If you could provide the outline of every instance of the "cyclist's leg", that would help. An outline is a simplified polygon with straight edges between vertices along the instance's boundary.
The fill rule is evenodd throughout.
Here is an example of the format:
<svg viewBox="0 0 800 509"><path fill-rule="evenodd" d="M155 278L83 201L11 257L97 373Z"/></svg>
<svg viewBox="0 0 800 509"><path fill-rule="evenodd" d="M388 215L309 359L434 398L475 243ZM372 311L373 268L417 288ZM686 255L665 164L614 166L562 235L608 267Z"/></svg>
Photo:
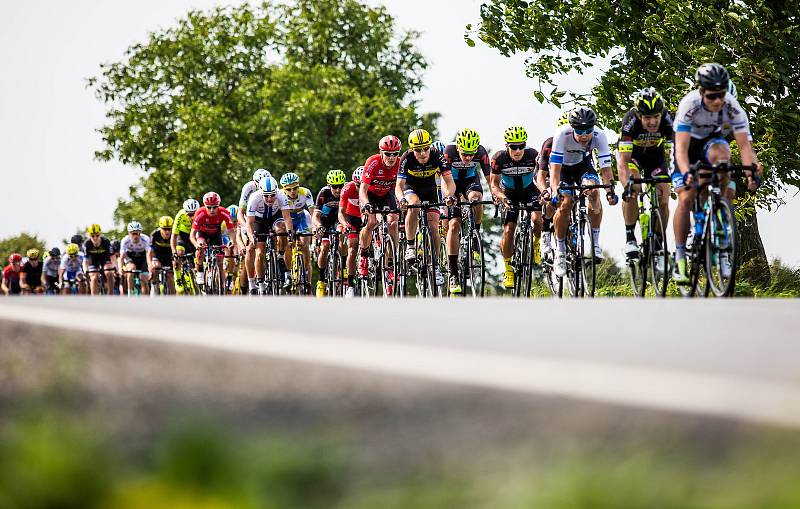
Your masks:
<svg viewBox="0 0 800 509"><path fill-rule="evenodd" d="M115 268L113 263L109 259L104 265L102 269L104 272L106 280L105 279L107 294L110 295L114 294Z"/></svg>
<svg viewBox="0 0 800 509"><path fill-rule="evenodd" d="M152 286L151 291L152 294L155 294L157 290L156 285L159 278L159 274L162 268L162 264L160 262L157 258L153 258L152 262L149 266L150 273L153 275L153 279L154 283Z"/></svg>
<svg viewBox="0 0 800 509"><path fill-rule="evenodd" d="M90 295L100 295L100 267L93 265L89 265L88 269L89 283Z"/></svg>
<svg viewBox="0 0 800 509"><path fill-rule="evenodd" d="M641 185L637 185L633 186L632 193L622 203L622 210L626 234L626 239L627 243L636 242L635 233L635 229L639 214L638 205L638 197L641 190ZM638 165L636 161L632 160L628 165L626 174L623 176L623 171L620 172L620 180L623 184L623 186L627 185L629 178L641 178L641 173Z"/></svg>
<svg viewBox="0 0 800 509"><path fill-rule="evenodd" d="M416 208L407 213L405 222L406 232L406 237L409 247L413 247L416 242L416 234L419 218ZM410 205L418 205L421 201L417 193L410 189L406 189L404 193L404 197Z"/></svg>

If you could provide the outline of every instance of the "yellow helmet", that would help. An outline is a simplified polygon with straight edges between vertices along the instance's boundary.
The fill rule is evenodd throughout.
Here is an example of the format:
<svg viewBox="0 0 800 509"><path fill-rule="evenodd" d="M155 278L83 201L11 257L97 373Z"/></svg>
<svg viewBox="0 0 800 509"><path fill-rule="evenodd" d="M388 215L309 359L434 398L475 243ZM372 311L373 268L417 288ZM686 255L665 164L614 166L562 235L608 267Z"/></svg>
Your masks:
<svg viewBox="0 0 800 509"><path fill-rule="evenodd" d="M519 126L512 126L505 130L504 135L504 139L505 143L509 144L524 143L527 141L527 132L523 127Z"/></svg>
<svg viewBox="0 0 800 509"><path fill-rule="evenodd" d="M557 121L557 127L560 127L569 124L569 116L570 112L568 111L564 111L559 117Z"/></svg>
<svg viewBox="0 0 800 509"><path fill-rule="evenodd" d="M457 148L466 154L472 154L476 153L480 144L480 138L477 132L468 128L464 128L456 135L456 142Z"/></svg>
<svg viewBox="0 0 800 509"><path fill-rule="evenodd" d="M409 134L408 141L409 145L411 149L423 149L429 147L432 143L432 138L429 132L423 129L416 129Z"/></svg>
<svg viewBox="0 0 800 509"><path fill-rule="evenodd" d="M159 228L163 228L165 229L172 228L174 222L171 216L161 216L159 219L158 224Z"/></svg>
<svg viewBox="0 0 800 509"><path fill-rule="evenodd" d="M99 224L91 224L87 229L86 231L88 235L98 235L102 233L102 232L101 228Z"/></svg>
<svg viewBox="0 0 800 509"><path fill-rule="evenodd" d="M77 255L79 251L79 247L76 243L71 243L66 246L66 254L69 256Z"/></svg>
<svg viewBox="0 0 800 509"><path fill-rule="evenodd" d="M35 260L39 259L40 255L40 251L36 248L31 248L26 252L26 256L31 260Z"/></svg>
<svg viewBox="0 0 800 509"><path fill-rule="evenodd" d="M341 170L332 170L327 173L326 177L326 181L328 185L344 185L347 179L345 173Z"/></svg>

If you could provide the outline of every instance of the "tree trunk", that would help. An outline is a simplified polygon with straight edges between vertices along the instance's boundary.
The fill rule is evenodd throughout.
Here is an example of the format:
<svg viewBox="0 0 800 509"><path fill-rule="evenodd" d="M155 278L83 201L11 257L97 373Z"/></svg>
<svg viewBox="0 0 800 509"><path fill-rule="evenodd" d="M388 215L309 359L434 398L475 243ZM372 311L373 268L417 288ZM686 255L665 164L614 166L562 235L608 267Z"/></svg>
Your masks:
<svg viewBox="0 0 800 509"><path fill-rule="evenodd" d="M737 220L738 239L739 244L737 265L739 269L737 279L760 284L769 284L770 274L769 262L759 233L756 209L753 205L748 205L744 212L744 218Z"/></svg>

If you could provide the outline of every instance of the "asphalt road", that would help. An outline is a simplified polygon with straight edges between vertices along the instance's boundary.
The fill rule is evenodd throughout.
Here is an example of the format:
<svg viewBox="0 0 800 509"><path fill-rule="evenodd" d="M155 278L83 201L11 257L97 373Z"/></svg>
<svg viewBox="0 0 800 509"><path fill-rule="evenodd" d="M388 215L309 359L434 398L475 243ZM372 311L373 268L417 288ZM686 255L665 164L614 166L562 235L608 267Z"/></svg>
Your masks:
<svg viewBox="0 0 800 509"><path fill-rule="evenodd" d="M432 300L322 300L287 298L215 299L19 298L0 300L0 319L256 354L348 368L483 387L544 394L800 427L800 342L797 330L800 302L788 300L560 300L468 299Z"/></svg>

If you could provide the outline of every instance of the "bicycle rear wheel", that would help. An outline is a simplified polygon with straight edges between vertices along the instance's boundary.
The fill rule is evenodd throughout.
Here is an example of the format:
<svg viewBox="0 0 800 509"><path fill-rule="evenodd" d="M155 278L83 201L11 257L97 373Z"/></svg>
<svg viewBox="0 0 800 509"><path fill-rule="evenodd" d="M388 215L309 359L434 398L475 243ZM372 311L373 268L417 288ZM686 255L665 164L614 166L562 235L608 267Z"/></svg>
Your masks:
<svg viewBox="0 0 800 509"><path fill-rule="evenodd" d="M738 248L737 240L736 220L730 205L725 199L719 199L714 208L714 213L709 216L708 231L705 237L706 278L711 291L717 297L733 296L735 289L736 257Z"/></svg>
<svg viewBox="0 0 800 509"><path fill-rule="evenodd" d="M520 297L523 292L523 261L525 258L524 249L525 251L525 245L524 236L520 228L516 228L513 237L514 245L511 264L514 274L514 278L513 297Z"/></svg>
<svg viewBox="0 0 800 509"><path fill-rule="evenodd" d="M660 209L654 208L650 214L648 248L649 265L652 284L655 296L664 297L666 296L669 279L669 261L666 231L666 222L663 217Z"/></svg>
<svg viewBox="0 0 800 509"><path fill-rule="evenodd" d="M396 267L398 253L395 246L394 239L388 235L384 242L381 269L382 288L384 297L390 297L394 296L398 276Z"/></svg>
<svg viewBox="0 0 800 509"><path fill-rule="evenodd" d="M483 247L479 232L472 229L470 238L466 247L465 259L466 261L465 265L468 270L464 270L463 278L466 278L468 273L469 279L469 283L473 297L483 297L485 289L485 264ZM462 286L464 290L464 295L466 295L466 280Z"/></svg>
<svg viewBox="0 0 800 509"><path fill-rule="evenodd" d="M342 295L342 277L339 264L340 258L338 245L332 242L331 247L329 251L326 266L327 264L327 290L328 296L336 297Z"/></svg>
<svg viewBox="0 0 800 509"><path fill-rule="evenodd" d="M369 267L367 276L358 275L358 278L360 290L360 295L363 297L374 297L376 294L376 269L374 261L370 257L367 260ZM359 253L357 261L357 267L360 266L361 255L359 249Z"/></svg>
<svg viewBox="0 0 800 509"><path fill-rule="evenodd" d="M417 261L417 284L418 296L423 297L431 297L435 296L435 279L433 250L431 244L429 231L427 227L421 228L421 235L418 235L419 247L422 253L421 259Z"/></svg>
<svg viewBox="0 0 800 509"><path fill-rule="evenodd" d="M581 240L581 252L582 280L583 286L581 296L585 296L594 297L595 293L597 260L595 257L595 245L591 225L589 221L584 221L582 227L582 231L580 236ZM588 246L588 253L586 249Z"/></svg>

